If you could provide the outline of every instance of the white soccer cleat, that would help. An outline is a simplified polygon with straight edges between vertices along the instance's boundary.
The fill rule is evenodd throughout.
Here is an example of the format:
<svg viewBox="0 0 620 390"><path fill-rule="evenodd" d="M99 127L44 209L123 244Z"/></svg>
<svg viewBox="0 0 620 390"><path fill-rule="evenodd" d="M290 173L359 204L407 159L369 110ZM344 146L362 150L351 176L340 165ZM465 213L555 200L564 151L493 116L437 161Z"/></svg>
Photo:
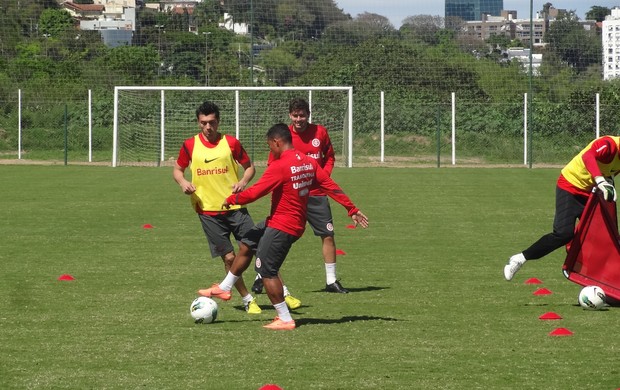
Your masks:
<svg viewBox="0 0 620 390"><path fill-rule="evenodd" d="M507 265L505 265L504 270L504 274L506 281L510 281L518 271L525 262L526 260L521 252L519 254L511 256L509 260Z"/></svg>

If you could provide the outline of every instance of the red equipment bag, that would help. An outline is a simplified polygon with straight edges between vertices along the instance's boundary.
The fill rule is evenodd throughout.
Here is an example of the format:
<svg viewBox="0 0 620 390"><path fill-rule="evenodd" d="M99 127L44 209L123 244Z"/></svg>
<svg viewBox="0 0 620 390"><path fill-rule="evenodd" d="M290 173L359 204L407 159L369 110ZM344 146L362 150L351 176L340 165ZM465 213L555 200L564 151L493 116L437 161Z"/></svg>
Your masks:
<svg viewBox="0 0 620 390"><path fill-rule="evenodd" d="M582 286L595 285L602 287L608 297L620 301L620 236L618 230L616 203L605 201L601 192L597 190L590 195L576 229L574 238L567 246L568 253L563 266L563 272L567 279Z"/></svg>

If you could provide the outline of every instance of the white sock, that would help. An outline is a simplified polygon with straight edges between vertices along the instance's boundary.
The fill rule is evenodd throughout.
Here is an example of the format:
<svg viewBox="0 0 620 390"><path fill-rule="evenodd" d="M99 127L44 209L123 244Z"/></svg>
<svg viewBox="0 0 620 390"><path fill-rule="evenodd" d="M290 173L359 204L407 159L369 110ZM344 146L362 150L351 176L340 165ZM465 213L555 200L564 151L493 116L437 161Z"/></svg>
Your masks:
<svg viewBox="0 0 620 390"><path fill-rule="evenodd" d="M523 254L524 253L519 253L510 257L509 262L514 261L519 262L517 263L523 264L527 261L526 260Z"/></svg>
<svg viewBox="0 0 620 390"><path fill-rule="evenodd" d="M225 278L224 279L219 285L219 287L223 290L227 291L231 291L233 286L239 278L240 277L236 276L229 271Z"/></svg>
<svg viewBox="0 0 620 390"><path fill-rule="evenodd" d="M284 294L282 295L286 296L290 295L290 293L288 289L284 284L283 287L283 292Z"/></svg>
<svg viewBox="0 0 620 390"><path fill-rule="evenodd" d="M285 301L280 303L276 304L273 305L275 309L280 320L284 321L285 322L292 321L292 317L291 316L288 308Z"/></svg>
<svg viewBox="0 0 620 390"><path fill-rule="evenodd" d="M242 297L242 298L244 305L246 305L250 303L255 298L250 294L248 293L246 296Z"/></svg>
<svg viewBox="0 0 620 390"><path fill-rule="evenodd" d="M332 284L336 282L336 263L325 263L326 280L326 284Z"/></svg>

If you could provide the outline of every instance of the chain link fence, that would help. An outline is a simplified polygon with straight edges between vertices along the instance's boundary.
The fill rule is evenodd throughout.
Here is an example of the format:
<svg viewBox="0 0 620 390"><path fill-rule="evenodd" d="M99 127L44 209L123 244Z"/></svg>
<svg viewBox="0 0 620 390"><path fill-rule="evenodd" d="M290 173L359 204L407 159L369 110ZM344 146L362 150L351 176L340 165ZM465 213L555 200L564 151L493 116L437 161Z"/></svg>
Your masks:
<svg viewBox="0 0 620 390"><path fill-rule="evenodd" d="M491 24L480 30L469 22L419 14L404 19L403 25L396 29L384 16L366 13L352 17L342 12L334 1L306 0L286 9L269 7L270 2L255 1L251 10L245 2L219 3L203 2L175 8L136 5L131 27L113 43L86 21L103 17L85 15L55 3L24 0L18 4L0 0L0 136L0 162L91 164L112 164L114 86L351 86L353 90L353 166L543 166L564 164L594 136L618 133L620 97L620 83L613 79L604 80L602 62L609 50L603 47L603 21L611 15L611 9L592 6L591 20L585 21L570 11L551 12L547 4L536 16L535 25L544 27L535 46L524 40L525 30L518 36L495 34L479 35L476 31L491 31ZM535 73L523 58L510 58L513 47L531 48L537 60ZM489 23L528 25L528 21L489 19ZM249 115L260 116L266 108L257 104ZM526 92L531 97L526 113ZM236 28L224 21L233 18ZM247 148L262 147L253 141ZM343 137L341 148L349 147ZM346 155L338 164L346 165Z"/></svg>

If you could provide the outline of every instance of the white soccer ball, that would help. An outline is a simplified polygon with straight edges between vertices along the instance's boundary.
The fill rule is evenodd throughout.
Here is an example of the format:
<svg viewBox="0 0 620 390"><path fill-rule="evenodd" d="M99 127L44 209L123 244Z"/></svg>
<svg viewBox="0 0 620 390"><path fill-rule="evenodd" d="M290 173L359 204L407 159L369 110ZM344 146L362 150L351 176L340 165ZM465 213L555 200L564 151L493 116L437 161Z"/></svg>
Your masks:
<svg viewBox="0 0 620 390"><path fill-rule="evenodd" d="M603 308L606 302L606 296L604 291L601 287L597 286L586 286L581 290L579 294L578 301L581 306L586 309L593 310L599 310Z"/></svg>
<svg viewBox="0 0 620 390"><path fill-rule="evenodd" d="M192 317L196 323L201 323L206 324L214 322L216 320L218 312L218 306L216 302L212 299L207 297L202 296L193 300L190 307L190 313Z"/></svg>

